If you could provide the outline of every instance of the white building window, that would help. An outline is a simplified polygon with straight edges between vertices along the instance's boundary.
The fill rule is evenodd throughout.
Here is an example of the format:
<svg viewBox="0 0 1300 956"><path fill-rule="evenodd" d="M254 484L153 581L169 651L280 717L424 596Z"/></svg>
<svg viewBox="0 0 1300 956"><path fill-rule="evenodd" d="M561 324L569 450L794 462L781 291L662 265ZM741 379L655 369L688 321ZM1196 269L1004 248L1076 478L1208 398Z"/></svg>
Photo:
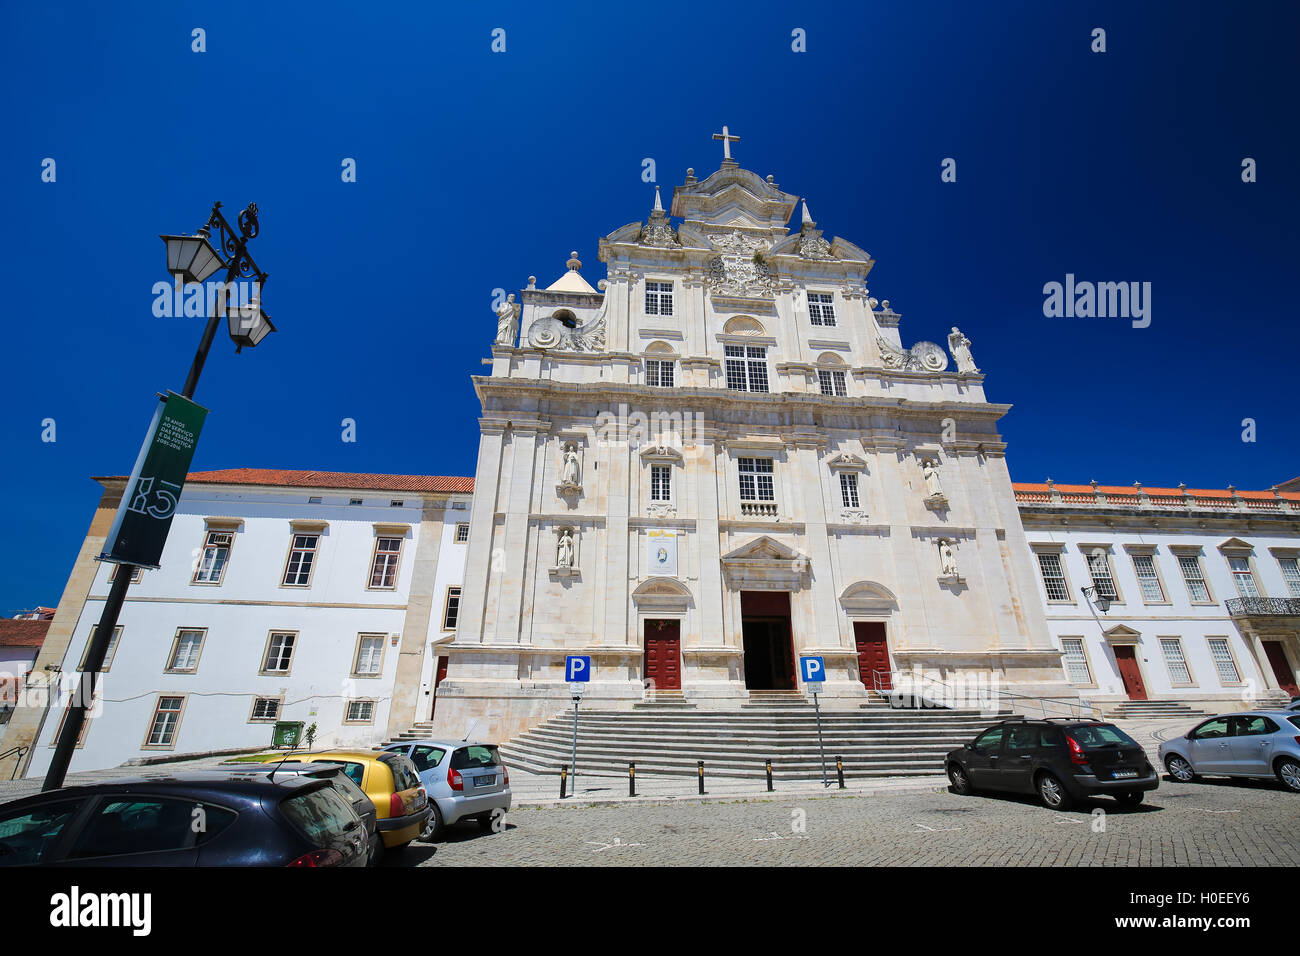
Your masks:
<svg viewBox="0 0 1300 956"><path fill-rule="evenodd" d="M773 460L769 458L738 458L738 464L740 497L744 501L774 501Z"/></svg>
<svg viewBox="0 0 1300 956"><path fill-rule="evenodd" d="M823 293L808 293L808 305L811 324L821 326L836 326L833 304L833 298L831 294Z"/></svg>
<svg viewBox="0 0 1300 956"><path fill-rule="evenodd" d="M294 533L292 541L291 550L287 561L283 582L283 586L298 586L305 587L309 585L320 535L313 533Z"/></svg>
<svg viewBox="0 0 1300 956"><path fill-rule="evenodd" d="M206 534L204 547L191 583L202 584L220 584L228 559L233 540L233 532L210 530Z"/></svg>
<svg viewBox="0 0 1300 956"><path fill-rule="evenodd" d="M173 747L185 698L178 696L164 696L159 698L152 720L146 746L168 748Z"/></svg>
<svg viewBox="0 0 1300 956"><path fill-rule="evenodd" d="M196 669L205 633L203 629L179 629L175 637L166 670L172 672L193 673Z"/></svg>
<svg viewBox="0 0 1300 956"><path fill-rule="evenodd" d="M651 465L651 479L650 500L654 502L671 502L671 465Z"/></svg>
<svg viewBox="0 0 1300 956"><path fill-rule="evenodd" d="M1300 560L1295 557L1280 557L1278 561L1283 577L1291 597L1300 597Z"/></svg>
<svg viewBox="0 0 1300 956"><path fill-rule="evenodd" d="M1175 684L1191 684L1192 680L1185 658L1181 642L1178 638L1160 638L1159 641L1171 682Z"/></svg>
<svg viewBox="0 0 1300 956"><path fill-rule="evenodd" d="M727 345L725 348L727 387L734 390L758 392L769 392L766 358L766 348L761 346L749 346Z"/></svg>
<svg viewBox="0 0 1300 956"><path fill-rule="evenodd" d="M130 582L133 585L140 583L142 577L143 569L136 565L133 569ZM109 576L109 583L115 582L120 565L114 564Z"/></svg>
<svg viewBox="0 0 1300 956"><path fill-rule="evenodd" d="M854 473L841 471L839 476L843 508L855 509L859 508L858 474Z"/></svg>
<svg viewBox="0 0 1300 956"><path fill-rule="evenodd" d="M288 674L291 668L293 653L295 647L297 635L293 632L272 632L269 637L262 669L262 674Z"/></svg>
<svg viewBox="0 0 1300 956"><path fill-rule="evenodd" d="M354 676L379 676L382 671L382 662L384 649L385 635L381 634L361 634L359 636L353 672Z"/></svg>
<svg viewBox="0 0 1300 956"><path fill-rule="evenodd" d="M1227 685L1240 683L1240 676L1229 647L1227 638L1209 638L1208 642L1212 658L1221 683Z"/></svg>
<svg viewBox="0 0 1300 956"><path fill-rule="evenodd" d="M119 625L114 627L100 672L107 672L110 668L124 628ZM79 670L85 671L88 652L96 634L98 625L92 625L79 665Z"/></svg>
<svg viewBox="0 0 1300 956"><path fill-rule="evenodd" d="M1089 685L1093 682L1082 638L1063 637L1061 641L1069 682L1076 684Z"/></svg>
<svg viewBox="0 0 1300 956"><path fill-rule="evenodd" d="M645 284L645 314L650 315L672 316L673 312L672 282L648 281Z"/></svg>
<svg viewBox="0 0 1300 956"><path fill-rule="evenodd" d="M821 395L842 396L847 395L845 372L840 370L820 369L819 376Z"/></svg>
<svg viewBox="0 0 1300 956"><path fill-rule="evenodd" d="M454 630L457 625L461 587L448 587L445 602L443 630Z"/></svg>
<svg viewBox="0 0 1300 956"><path fill-rule="evenodd" d="M1246 598L1259 596L1259 592L1250 566L1249 559L1245 557L1229 557L1228 561L1236 587L1240 596Z"/></svg>
<svg viewBox="0 0 1300 956"><path fill-rule="evenodd" d="M670 360L648 359L645 361L646 377L646 384L653 387L659 387L670 388L674 386L674 362Z"/></svg>
<svg viewBox="0 0 1300 956"><path fill-rule="evenodd" d="M1048 601L1069 601L1068 587L1061 562L1061 555L1056 552L1038 552L1037 557Z"/></svg>
<svg viewBox="0 0 1300 956"><path fill-rule="evenodd" d="M1205 580L1199 557L1195 555L1178 555L1178 563L1190 597L1193 602L1210 602L1210 595Z"/></svg>
<svg viewBox="0 0 1300 956"><path fill-rule="evenodd" d="M469 535L469 523L462 522L456 525L455 539L456 543L464 543L468 541Z"/></svg>
<svg viewBox="0 0 1300 956"><path fill-rule="evenodd" d="M374 700L354 700L347 703L345 722L350 723L372 723L374 715Z"/></svg>
<svg viewBox="0 0 1300 956"><path fill-rule="evenodd" d="M1133 558L1134 570L1139 582L1144 603L1164 603L1166 599L1163 590L1154 562L1154 556L1150 554L1134 554Z"/></svg>
<svg viewBox="0 0 1300 956"><path fill-rule="evenodd" d="M281 702L279 698L255 698L249 721L273 721L279 718Z"/></svg>
<svg viewBox="0 0 1300 956"><path fill-rule="evenodd" d="M1115 585L1108 554L1103 548L1093 548L1088 551L1086 556L1090 574L1097 597L1106 599L1119 604L1118 594Z"/></svg>
<svg viewBox="0 0 1300 956"><path fill-rule="evenodd" d="M373 589L392 589L396 587L398 565L403 539L399 537L380 536L376 538L375 551L372 564L369 587Z"/></svg>

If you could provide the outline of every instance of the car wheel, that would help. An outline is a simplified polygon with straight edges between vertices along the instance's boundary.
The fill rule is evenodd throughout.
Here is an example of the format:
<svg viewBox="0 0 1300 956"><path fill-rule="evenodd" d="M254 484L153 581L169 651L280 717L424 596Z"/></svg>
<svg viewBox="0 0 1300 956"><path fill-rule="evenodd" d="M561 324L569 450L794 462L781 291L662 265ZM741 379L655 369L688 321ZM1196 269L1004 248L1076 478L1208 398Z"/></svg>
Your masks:
<svg viewBox="0 0 1300 956"><path fill-rule="evenodd" d="M1192 782L1196 777L1193 766L1183 757L1176 755L1172 755L1166 759L1166 767L1172 779L1177 782L1184 783Z"/></svg>
<svg viewBox="0 0 1300 956"><path fill-rule="evenodd" d="M1300 763L1292 758L1285 758L1276 765L1276 775L1283 785L1293 792L1300 792Z"/></svg>
<svg viewBox="0 0 1300 956"><path fill-rule="evenodd" d="M948 766L948 774L952 791L959 795L969 795L973 793L974 789L966 772L960 765L953 763Z"/></svg>
<svg viewBox="0 0 1300 956"><path fill-rule="evenodd" d="M443 817L437 803L430 800L431 814L427 822L425 830L420 834L420 839L425 842L433 842L442 836L444 829Z"/></svg>
<svg viewBox="0 0 1300 956"><path fill-rule="evenodd" d="M1116 795L1116 800L1120 805L1128 807L1134 807L1139 805L1143 802L1144 794L1141 790L1140 791L1127 792Z"/></svg>
<svg viewBox="0 0 1300 956"><path fill-rule="evenodd" d="M1066 810L1071 808L1074 802L1065 789L1059 778L1050 772L1044 772L1037 779L1037 791L1041 801L1047 808L1055 810Z"/></svg>
<svg viewBox="0 0 1300 956"><path fill-rule="evenodd" d="M498 808L483 814L478 815L476 819L480 827L486 832L496 832L496 821L505 816L505 811Z"/></svg>

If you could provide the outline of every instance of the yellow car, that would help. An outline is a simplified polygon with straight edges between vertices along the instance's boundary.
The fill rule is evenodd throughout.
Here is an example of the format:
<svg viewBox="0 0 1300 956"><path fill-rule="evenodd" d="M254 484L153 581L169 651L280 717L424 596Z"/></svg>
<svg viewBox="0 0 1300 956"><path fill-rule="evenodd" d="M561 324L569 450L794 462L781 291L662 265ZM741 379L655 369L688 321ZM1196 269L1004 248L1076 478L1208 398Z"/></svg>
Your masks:
<svg viewBox="0 0 1300 956"><path fill-rule="evenodd" d="M374 802L377 813L377 828L385 849L400 849L416 839L425 828L431 812L427 796L413 763L404 755L360 750L334 750L322 752L292 754L291 759L300 762L329 762L343 765L345 774ZM285 760L285 755L281 754L264 758L264 764Z"/></svg>

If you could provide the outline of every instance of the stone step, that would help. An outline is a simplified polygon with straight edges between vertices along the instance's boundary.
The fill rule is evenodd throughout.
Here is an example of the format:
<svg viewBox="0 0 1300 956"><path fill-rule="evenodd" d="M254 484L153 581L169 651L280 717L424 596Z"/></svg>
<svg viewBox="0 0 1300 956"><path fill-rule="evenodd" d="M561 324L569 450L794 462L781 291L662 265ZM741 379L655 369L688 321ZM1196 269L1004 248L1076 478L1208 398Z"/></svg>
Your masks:
<svg viewBox="0 0 1300 956"><path fill-rule="evenodd" d="M931 759L921 758L908 761L896 760L877 763L845 762L845 779L893 776L934 776L943 773L942 765ZM762 779L767 775L764 761L737 762L705 759L706 786L709 777ZM698 764L693 760L644 759L636 761L637 774L642 777L653 774L694 778L698 776ZM511 752L502 748L502 758L509 767L541 774L558 774L560 767L568 765L568 755L556 760L540 759ZM811 779L821 776L821 764L819 758L805 761L783 761L773 765L773 780ZM579 751L578 772L580 777L596 775L627 779L627 762L598 760ZM833 755L827 755L827 771L832 781L837 777Z"/></svg>

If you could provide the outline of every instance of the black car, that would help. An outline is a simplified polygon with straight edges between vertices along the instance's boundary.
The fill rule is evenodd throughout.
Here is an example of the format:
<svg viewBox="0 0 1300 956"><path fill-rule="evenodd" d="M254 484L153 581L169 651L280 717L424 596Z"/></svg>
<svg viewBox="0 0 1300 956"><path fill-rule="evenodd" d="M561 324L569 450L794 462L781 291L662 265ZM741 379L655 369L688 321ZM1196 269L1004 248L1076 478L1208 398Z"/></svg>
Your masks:
<svg viewBox="0 0 1300 956"><path fill-rule="evenodd" d="M1111 794L1123 805L1136 806L1142 802L1145 792L1159 788L1159 776L1140 746L1115 725L1094 720L1006 720L980 734L973 742L949 753L944 762L954 793L968 794L978 791L1006 791L1038 795L1045 807L1064 810L1087 798Z"/></svg>
<svg viewBox="0 0 1300 956"><path fill-rule="evenodd" d="M366 866L370 853L363 821L327 779L300 776L215 778L207 772L160 777L139 778L54 790L0 805L0 867L32 865L63 867L188 866Z"/></svg>

